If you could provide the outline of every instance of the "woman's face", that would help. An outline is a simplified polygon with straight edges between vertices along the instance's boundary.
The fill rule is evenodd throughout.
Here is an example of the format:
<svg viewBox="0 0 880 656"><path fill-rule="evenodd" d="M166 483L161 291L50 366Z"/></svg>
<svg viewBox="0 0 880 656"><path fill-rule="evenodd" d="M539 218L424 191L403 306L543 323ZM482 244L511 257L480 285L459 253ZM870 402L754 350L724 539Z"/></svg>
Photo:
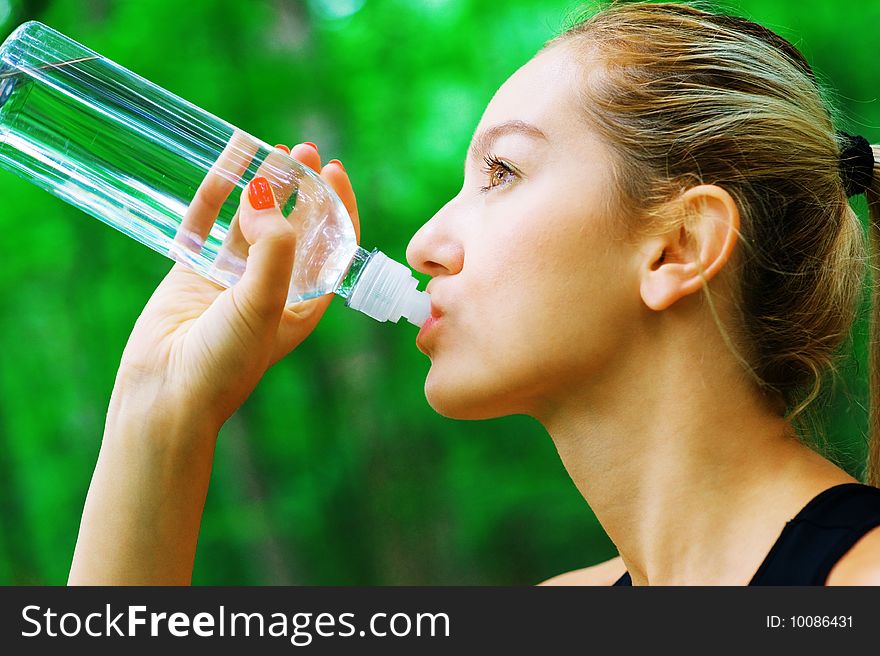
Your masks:
<svg viewBox="0 0 880 656"><path fill-rule="evenodd" d="M514 414L541 415L586 385L595 385L621 346L639 302L638 282L631 276L632 247L611 238L605 226L616 219L603 211L609 191L607 157L580 116L575 90L583 78L568 48L556 46L539 54L511 76L495 94L479 122L466 162L463 188L415 234L406 251L410 266L433 277L428 286L437 320L421 330L416 344L432 361L424 388L430 405L442 415L464 419L479 419ZM495 157L500 163L483 161Z"/></svg>

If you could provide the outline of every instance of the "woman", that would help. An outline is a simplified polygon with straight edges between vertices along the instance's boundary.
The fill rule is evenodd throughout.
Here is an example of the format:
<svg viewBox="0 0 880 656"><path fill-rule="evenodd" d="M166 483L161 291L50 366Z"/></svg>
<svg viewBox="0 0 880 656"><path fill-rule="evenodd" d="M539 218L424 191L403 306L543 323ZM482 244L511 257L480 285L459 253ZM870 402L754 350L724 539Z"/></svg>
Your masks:
<svg viewBox="0 0 880 656"><path fill-rule="evenodd" d="M866 486L799 440L794 426L851 328L864 275L865 243L846 195L868 191L875 237L880 216L880 180L872 173L878 148L836 132L808 64L792 45L757 24L677 4L612 5L558 36L503 84L485 110L468 153L462 190L413 236L406 255L411 266L428 275L434 315L416 339L432 364L424 387L430 406L447 417L475 419L527 413L545 425L575 483L620 552L614 560L548 580L552 584L880 584L880 447L873 437ZM296 238L260 177L242 194L240 228L251 247L244 278L226 291L176 264L146 305L125 348L108 412L104 441L87 499L70 576L70 583L189 583L217 431L254 388L264 371L311 333L329 303L329 296L284 308ZM308 143L295 146L291 154L323 175L342 197L358 229L355 196L344 169L336 159L322 168L316 147Z"/></svg>

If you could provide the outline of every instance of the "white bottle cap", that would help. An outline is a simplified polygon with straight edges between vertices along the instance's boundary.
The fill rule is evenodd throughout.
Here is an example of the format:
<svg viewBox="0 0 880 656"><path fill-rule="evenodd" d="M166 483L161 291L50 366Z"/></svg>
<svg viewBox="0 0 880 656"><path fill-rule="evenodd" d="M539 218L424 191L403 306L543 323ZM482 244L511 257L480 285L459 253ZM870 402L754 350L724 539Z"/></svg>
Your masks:
<svg viewBox="0 0 880 656"><path fill-rule="evenodd" d="M417 290L417 281L406 266L389 258L383 252L375 251L365 265L349 297L347 305L379 321L389 321L398 322L402 315L411 323L420 327L430 315L430 295L426 292Z"/></svg>

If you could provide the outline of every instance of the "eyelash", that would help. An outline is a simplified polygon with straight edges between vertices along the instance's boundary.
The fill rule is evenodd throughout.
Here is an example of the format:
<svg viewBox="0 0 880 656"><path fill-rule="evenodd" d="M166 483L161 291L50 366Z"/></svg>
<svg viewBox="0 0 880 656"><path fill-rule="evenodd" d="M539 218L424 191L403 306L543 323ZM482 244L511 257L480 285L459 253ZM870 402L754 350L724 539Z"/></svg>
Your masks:
<svg viewBox="0 0 880 656"><path fill-rule="evenodd" d="M512 168L492 154L484 157L485 166L481 170L487 175L494 176L490 179L495 180L494 175L497 171L496 169L499 169L512 176L516 175ZM496 185L481 186L480 191L485 193L506 183L504 182L500 182Z"/></svg>

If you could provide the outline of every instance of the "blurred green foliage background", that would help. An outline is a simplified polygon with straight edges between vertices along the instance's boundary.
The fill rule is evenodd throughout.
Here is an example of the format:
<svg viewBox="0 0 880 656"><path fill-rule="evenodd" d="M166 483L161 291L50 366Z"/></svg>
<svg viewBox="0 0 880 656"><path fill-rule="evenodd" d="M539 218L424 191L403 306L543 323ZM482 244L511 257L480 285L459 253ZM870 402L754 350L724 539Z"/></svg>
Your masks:
<svg viewBox="0 0 880 656"><path fill-rule="evenodd" d="M435 414L424 399L423 382L430 363L414 346L415 329L407 324L380 324L348 309L337 298L317 330L300 348L269 371L255 392L221 432L197 555L194 584L392 585L397 584L527 584L616 555L616 550L562 468L551 441L537 421L521 416L478 422L453 421ZM578 2L563 0L484 2L477 0L319 0L299 1L167 0L109 1L0 0L0 28L4 36L24 20L37 19L270 143L316 142L324 159L342 159L358 193L364 241L402 261L412 233L460 189L463 156L485 106L498 86L558 30ZM136 317L172 262L4 170L0 175L0 224L4 236L0 271L0 582L7 584L63 584L66 580L84 499L99 448L104 417L121 351ZM793 41L836 92L847 121L840 127L880 141L878 34L865 27L880 24L880 1L835 3L819 0L730 0L722 6L764 24ZM855 474L862 463L866 425L863 321L859 323L845 380L823 407L830 437L840 454L840 463ZM853 203L865 218L864 198Z"/></svg>

